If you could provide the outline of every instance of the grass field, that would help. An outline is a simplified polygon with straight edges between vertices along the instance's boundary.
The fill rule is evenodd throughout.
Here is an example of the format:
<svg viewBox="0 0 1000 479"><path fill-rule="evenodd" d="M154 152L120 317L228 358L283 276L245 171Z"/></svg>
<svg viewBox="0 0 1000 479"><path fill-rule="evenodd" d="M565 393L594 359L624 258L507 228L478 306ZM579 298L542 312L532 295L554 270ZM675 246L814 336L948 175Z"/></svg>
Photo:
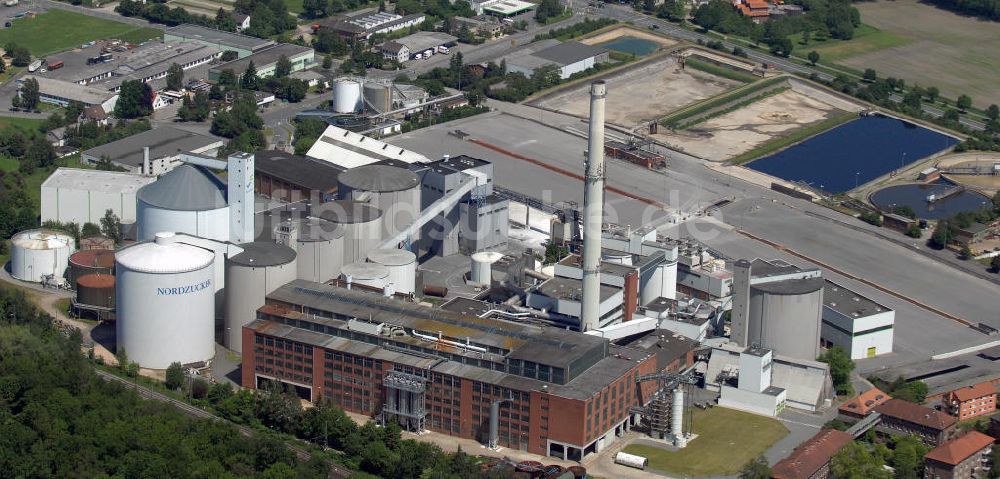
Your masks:
<svg viewBox="0 0 1000 479"><path fill-rule="evenodd" d="M687 476L708 476L731 475L737 473L745 463L755 458L788 433L784 425L774 419L725 408L716 407L708 410L695 409L693 416L693 430L699 436L689 443L687 447L678 451L669 451L653 446L641 444L632 444L625 447L624 452L649 458L649 467L672 475Z"/></svg>
<svg viewBox="0 0 1000 479"><path fill-rule="evenodd" d="M303 0L284 0L284 2L290 13L291 12L297 14L301 13L303 10Z"/></svg>
<svg viewBox="0 0 1000 479"><path fill-rule="evenodd" d="M20 129L26 132L33 131L37 131L38 128L45 120L31 118L9 117L4 117L0 116L0 129L11 128L11 127Z"/></svg>
<svg viewBox="0 0 1000 479"><path fill-rule="evenodd" d="M854 37L848 41L844 41L831 39L820 42L812 41L807 45L800 44L801 35L794 36L793 40L797 55L805 56L809 51L816 50L821 56L821 62L831 63L847 58L889 48L910 44L913 40L863 23L855 32Z"/></svg>
<svg viewBox="0 0 1000 479"><path fill-rule="evenodd" d="M163 31L155 28L138 28L128 24L106 20L66 11L54 9L35 17L13 20L13 27L0 30L0 45L12 42L28 47L34 56L39 57L73 48L89 41L113 37L136 43L153 38L162 37Z"/></svg>
<svg viewBox="0 0 1000 479"><path fill-rule="evenodd" d="M690 58L685 60L685 67L689 67L721 77L746 83L753 83L761 78L751 74L738 71L711 63Z"/></svg>

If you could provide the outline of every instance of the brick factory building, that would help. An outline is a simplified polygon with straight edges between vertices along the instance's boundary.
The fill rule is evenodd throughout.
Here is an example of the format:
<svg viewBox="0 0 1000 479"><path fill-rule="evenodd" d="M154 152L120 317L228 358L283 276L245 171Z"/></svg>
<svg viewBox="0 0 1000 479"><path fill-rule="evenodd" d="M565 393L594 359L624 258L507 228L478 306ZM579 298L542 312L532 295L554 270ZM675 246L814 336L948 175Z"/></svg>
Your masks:
<svg viewBox="0 0 1000 479"><path fill-rule="evenodd" d="M924 477L936 479L970 479L988 477L990 472L989 461L994 441L993 437L975 431L971 431L963 436L943 444L927 453L925 457L925 466Z"/></svg>
<svg viewBox="0 0 1000 479"><path fill-rule="evenodd" d="M243 328L243 386L254 389L274 380L293 386L302 398L315 401L325 398L352 412L370 415L383 424L394 420L410 431L425 429L538 454L576 460L604 449L640 420L629 408L647 403L655 391L655 382L637 383L640 376L657 372L657 356L643 349L615 345L602 338L559 329L476 317L387 298L380 295L299 280L270 293L256 320Z"/></svg>

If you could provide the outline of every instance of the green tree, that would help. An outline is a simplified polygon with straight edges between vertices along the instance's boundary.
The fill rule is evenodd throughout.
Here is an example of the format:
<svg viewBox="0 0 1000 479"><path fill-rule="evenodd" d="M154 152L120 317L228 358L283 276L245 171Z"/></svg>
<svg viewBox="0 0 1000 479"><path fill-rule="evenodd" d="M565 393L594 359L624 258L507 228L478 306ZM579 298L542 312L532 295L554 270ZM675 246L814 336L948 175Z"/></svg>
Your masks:
<svg viewBox="0 0 1000 479"><path fill-rule="evenodd" d="M332 56L330 54L326 54L323 59L322 66L323 69L328 70L332 68L333 62Z"/></svg>
<svg viewBox="0 0 1000 479"><path fill-rule="evenodd" d="M926 89L926 93L928 100L932 104L936 102L940 94L940 90L936 87L932 86Z"/></svg>
<svg viewBox="0 0 1000 479"><path fill-rule="evenodd" d="M973 253L971 249L968 245L964 245L961 249L958 256L960 260L968 260L973 257Z"/></svg>
<svg viewBox="0 0 1000 479"><path fill-rule="evenodd" d="M120 119L133 119L148 116L152 111L152 106L146 89L150 87L146 84L137 80L130 80L122 83L119 93L119 96L114 108L114 116Z"/></svg>
<svg viewBox="0 0 1000 479"><path fill-rule="evenodd" d="M29 78L21 82L19 93L21 107L27 109L32 110L36 108L40 100L39 84L35 78Z"/></svg>
<svg viewBox="0 0 1000 479"><path fill-rule="evenodd" d="M746 463L741 470L738 476L739 479L770 479L771 475L771 470L766 459L762 456L758 456L757 458Z"/></svg>
<svg viewBox="0 0 1000 479"><path fill-rule="evenodd" d="M986 112L987 117L992 120L997 121L1000 117L1000 108L997 104L992 104L987 107Z"/></svg>
<svg viewBox="0 0 1000 479"><path fill-rule="evenodd" d="M290 60L285 55L281 55L278 59L276 64L274 77L281 78L288 76L291 72L292 68L292 64Z"/></svg>
<svg viewBox="0 0 1000 479"><path fill-rule="evenodd" d="M918 239L922 237L922 231L920 227L916 225L911 225L906 229L905 234L912 238Z"/></svg>
<svg viewBox="0 0 1000 479"><path fill-rule="evenodd" d="M545 250L544 263L549 264L556 263L570 253L567 247L553 243L548 243Z"/></svg>
<svg viewBox="0 0 1000 479"><path fill-rule="evenodd" d="M819 60L820 59L820 55L817 51L813 50L808 53L808 59L813 66L815 66Z"/></svg>
<svg viewBox="0 0 1000 479"><path fill-rule="evenodd" d="M168 69L166 79L167 90L180 91L184 88L184 72L182 67L176 63L172 63Z"/></svg>
<svg viewBox="0 0 1000 479"><path fill-rule="evenodd" d="M912 435L910 436L894 436L892 440L893 444L890 465L895 469L895 479L919 479L923 477L922 469L923 467L923 457L928 450L921 440Z"/></svg>
<svg viewBox="0 0 1000 479"><path fill-rule="evenodd" d="M972 104L972 99L968 95L962 94L964 95L960 95L956 101L956 105L960 111L964 112L970 108Z"/></svg>
<svg viewBox="0 0 1000 479"><path fill-rule="evenodd" d="M178 362L172 362L168 367L165 374L165 387L170 390L179 390L183 385L185 374L183 366Z"/></svg>
<svg viewBox="0 0 1000 479"><path fill-rule="evenodd" d="M829 349L819 356L818 360L829 365L832 380L838 395L848 396L853 395L853 387L851 383L851 373L854 369L855 365L846 351L838 346Z"/></svg>
<svg viewBox="0 0 1000 479"><path fill-rule="evenodd" d="M256 90L258 86L258 82L257 71L253 61L250 61L240 80L241 87L248 90Z"/></svg>
<svg viewBox="0 0 1000 479"><path fill-rule="evenodd" d="M900 399L919 404L925 401L928 390L928 386L922 381L907 381L900 377L892 384L890 392L894 398Z"/></svg>
<svg viewBox="0 0 1000 479"><path fill-rule="evenodd" d="M234 87L237 85L238 81L237 77L234 71L230 69L224 69L220 74L217 84L223 87Z"/></svg>
<svg viewBox="0 0 1000 479"><path fill-rule="evenodd" d="M31 54L27 47L16 45L14 45L12 49L9 45L7 48L7 52L11 55L13 66L22 67L27 67L31 62Z"/></svg>
<svg viewBox="0 0 1000 479"><path fill-rule="evenodd" d="M875 69L868 68L864 70L863 76L863 80L867 82L874 82L877 78L877 74Z"/></svg>
<svg viewBox="0 0 1000 479"><path fill-rule="evenodd" d="M946 247L953 239L953 234L950 223L946 220L940 220L937 224L930 238L929 243L931 246L939 249Z"/></svg>
<svg viewBox="0 0 1000 479"><path fill-rule="evenodd" d="M91 222L87 222L82 225L81 231L81 237L83 238L97 236L101 236L101 231L99 226Z"/></svg>
<svg viewBox="0 0 1000 479"><path fill-rule="evenodd" d="M994 256L991 260L991 267L994 273L1000 273L1000 256Z"/></svg>
<svg viewBox="0 0 1000 479"><path fill-rule="evenodd" d="M122 234L121 221L112 209L107 209L104 216L100 220L102 234L116 243L114 244L120 244L122 240Z"/></svg>
<svg viewBox="0 0 1000 479"><path fill-rule="evenodd" d="M832 475L838 479L888 479L892 477L891 473L884 469L884 460L866 447L865 443L855 441L849 443L832 457L831 468Z"/></svg>

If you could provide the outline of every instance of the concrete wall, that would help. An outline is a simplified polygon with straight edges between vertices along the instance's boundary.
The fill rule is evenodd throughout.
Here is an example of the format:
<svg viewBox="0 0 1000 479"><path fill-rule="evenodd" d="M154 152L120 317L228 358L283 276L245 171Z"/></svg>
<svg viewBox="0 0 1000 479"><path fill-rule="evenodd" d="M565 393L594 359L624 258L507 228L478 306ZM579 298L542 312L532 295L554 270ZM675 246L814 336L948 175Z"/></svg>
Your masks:
<svg viewBox="0 0 1000 479"><path fill-rule="evenodd" d="M136 218L136 204L135 193L110 193L50 187L41 187L41 222L52 220L63 222L75 222L81 225L88 222L100 225L100 220L109 208L125 223L134 223Z"/></svg>

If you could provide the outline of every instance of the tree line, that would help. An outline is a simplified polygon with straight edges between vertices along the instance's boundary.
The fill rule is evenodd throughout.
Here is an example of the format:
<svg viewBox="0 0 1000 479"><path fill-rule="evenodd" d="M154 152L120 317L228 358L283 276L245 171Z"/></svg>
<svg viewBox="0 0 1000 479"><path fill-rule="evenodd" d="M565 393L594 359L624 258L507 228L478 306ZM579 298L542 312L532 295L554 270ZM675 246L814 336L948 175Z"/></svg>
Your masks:
<svg viewBox="0 0 1000 479"><path fill-rule="evenodd" d="M939 7L959 13L973 16L994 21L1000 21L1000 3L994 0L928 0L929 3Z"/></svg>
<svg viewBox="0 0 1000 479"><path fill-rule="evenodd" d="M187 23L209 27L232 32L236 32L235 13L250 15L251 19L249 28L245 29L242 33L260 38L268 38L293 30L296 26L295 16L290 15L286 4L281 0L237 0L233 5L233 11L226 11L220 7L214 18L199 14L190 13L181 6L171 8L164 0L121 0L114 10L125 17L140 17L152 22L172 26Z"/></svg>

